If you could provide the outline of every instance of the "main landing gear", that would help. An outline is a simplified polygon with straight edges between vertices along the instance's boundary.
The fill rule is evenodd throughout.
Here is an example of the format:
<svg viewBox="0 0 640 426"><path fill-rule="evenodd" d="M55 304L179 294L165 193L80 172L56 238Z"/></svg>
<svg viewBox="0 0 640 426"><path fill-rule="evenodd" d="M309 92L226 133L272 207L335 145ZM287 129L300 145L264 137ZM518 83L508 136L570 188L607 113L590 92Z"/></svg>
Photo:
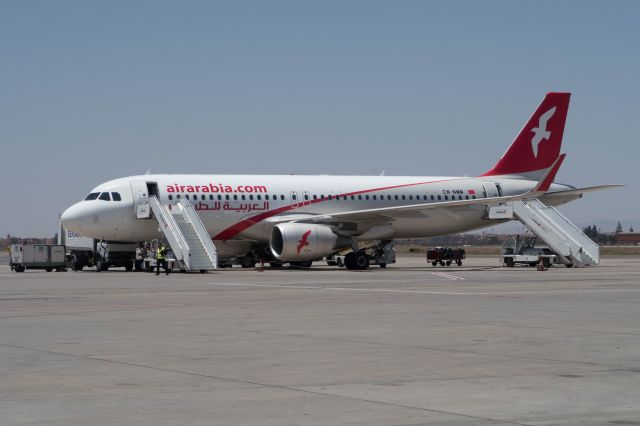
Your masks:
<svg viewBox="0 0 640 426"><path fill-rule="evenodd" d="M357 252L351 252L346 255L344 259L344 264L347 269L352 270L364 270L368 268L370 264L370 260L368 254L362 250Z"/></svg>

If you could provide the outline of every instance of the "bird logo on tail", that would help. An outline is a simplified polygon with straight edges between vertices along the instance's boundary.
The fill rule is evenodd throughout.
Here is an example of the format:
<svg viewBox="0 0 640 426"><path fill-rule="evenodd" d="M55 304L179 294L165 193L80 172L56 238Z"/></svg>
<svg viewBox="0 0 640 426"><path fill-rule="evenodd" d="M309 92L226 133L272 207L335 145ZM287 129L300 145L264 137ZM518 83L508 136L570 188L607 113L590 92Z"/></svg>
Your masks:
<svg viewBox="0 0 640 426"><path fill-rule="evenodd" d="M551 137L551 132L547 130L547 125L548 121L554 114L557 108L554 106L539 117L538 127L535 127L531 130L534 134L531 141L534 157L537 158L539 151L539 146L542 140L547 140Z"/></svg>

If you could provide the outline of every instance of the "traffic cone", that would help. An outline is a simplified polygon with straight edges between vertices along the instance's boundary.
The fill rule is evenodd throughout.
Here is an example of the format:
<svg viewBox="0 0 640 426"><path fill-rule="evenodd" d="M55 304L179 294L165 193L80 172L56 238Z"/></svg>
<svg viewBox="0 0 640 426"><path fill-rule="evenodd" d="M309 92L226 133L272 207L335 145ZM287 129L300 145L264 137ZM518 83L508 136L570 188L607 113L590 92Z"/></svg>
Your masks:
<svg viewBox="0 0 640 426"><path fill-rule="evenodd" d="M538 271L546 271L547 269L545 265L544 264L544 258L541 256L539 256L539 262L537 268Z"/></svg>

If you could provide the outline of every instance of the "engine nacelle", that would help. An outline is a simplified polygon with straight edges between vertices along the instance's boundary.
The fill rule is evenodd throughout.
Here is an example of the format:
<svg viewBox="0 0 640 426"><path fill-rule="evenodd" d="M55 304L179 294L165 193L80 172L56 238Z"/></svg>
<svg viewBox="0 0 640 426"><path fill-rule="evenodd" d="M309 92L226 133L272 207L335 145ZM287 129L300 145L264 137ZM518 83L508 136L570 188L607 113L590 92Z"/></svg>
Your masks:
<svg viewBox="0 0 640 426"><path fill-rule="evenodd" d="M270 248L271 252L276 259L283 261L297 261L314 260L319 259L330 254L336 249L339 242L344 243L343 238L333 233L330 227L324 225L320 225L297 223L282 223L274 226L271 233L270 240Z"/></svg>

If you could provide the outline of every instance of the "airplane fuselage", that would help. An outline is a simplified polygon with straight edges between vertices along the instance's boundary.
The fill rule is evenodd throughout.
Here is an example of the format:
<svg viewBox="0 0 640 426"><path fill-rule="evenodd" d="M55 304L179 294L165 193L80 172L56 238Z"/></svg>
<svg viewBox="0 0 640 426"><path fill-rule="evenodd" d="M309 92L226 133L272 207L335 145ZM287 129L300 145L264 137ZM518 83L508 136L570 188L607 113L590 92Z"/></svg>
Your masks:
<svg viewBox="0 0 640 426"><path fill-rule="evenodd" d="M241 251L252 244L267 244L274 224L310 215L331 215L336 213L449 201L499 197L522 193L532 188L537 182L529 180L457 177L355 176L241 175L141 175L112 180L95 187L87 198L71 207L63 214L63 221L69 230L97 239L138 242L160 237L157 221L149 218L137 218L137 207L150 195L157 196L161 204L170 205L185 197L194 206L212 239L222 248L221 255L225 255L224 245L229 244ZM467 231L494 224L488 221L485 206L462 206L458 208L437 209L381 220L376 224L367 223L367 227L382 225L391 230L384 239L425 237ZM365 229L350 228L346 222L342 231L346 235L356 235ZM569 186L554 184L550 190L567 190ZM231 249L228 256L237 256L236 249Z"/></svg>

